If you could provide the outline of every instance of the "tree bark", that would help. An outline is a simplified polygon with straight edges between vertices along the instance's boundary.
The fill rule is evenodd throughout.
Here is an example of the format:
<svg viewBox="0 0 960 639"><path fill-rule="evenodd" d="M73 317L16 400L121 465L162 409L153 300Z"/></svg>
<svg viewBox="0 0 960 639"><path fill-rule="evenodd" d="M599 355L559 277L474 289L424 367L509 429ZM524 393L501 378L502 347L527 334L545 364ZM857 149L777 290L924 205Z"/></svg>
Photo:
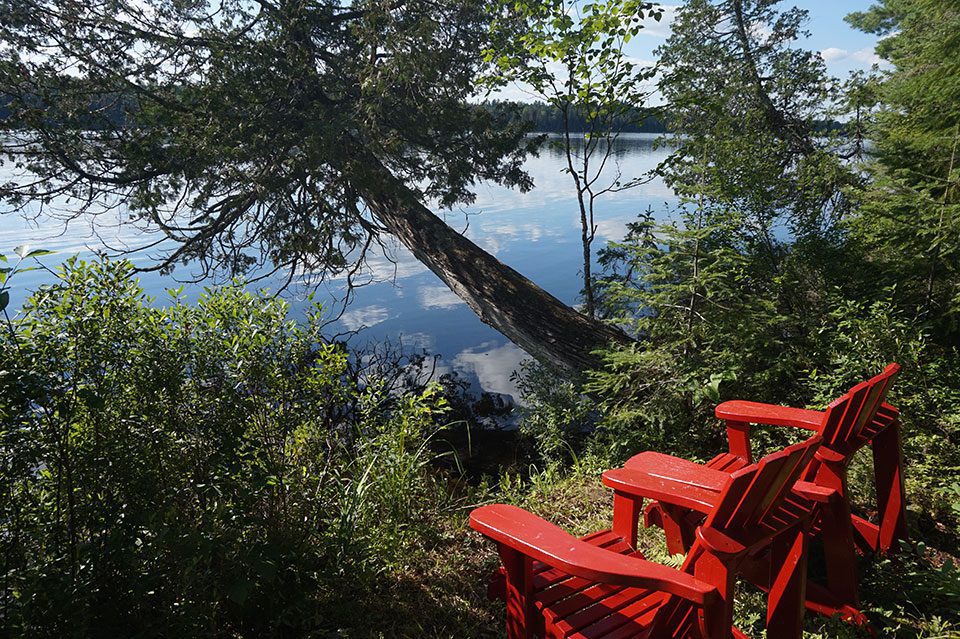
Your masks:
<svg viewBox="0 0 960 639"><path fill-rule="evenodd" d="M609 346L630 344L632 340L619 329L583 315L562 302L516 271L504 264L448 225L421 203L415 194L375 159L368 157L363 165L369 177L357 188L377 221L401 242L475 312L481 321L497 330L540 362L572 372L599 368L602 360L592 351Z"/></svg>
<svg viewBox="0 0 960 639"><path fill-rule="evenodd" d="M737 34L752 83L763 108L764 113L769 125L786 138L805 156L812 155L816 150L815 146L801 124L792 119L788 119L775 105L763 85L747 32L748 28L743 13L743 5L742 0L734 0L733 5L737 29Z"/></svg>

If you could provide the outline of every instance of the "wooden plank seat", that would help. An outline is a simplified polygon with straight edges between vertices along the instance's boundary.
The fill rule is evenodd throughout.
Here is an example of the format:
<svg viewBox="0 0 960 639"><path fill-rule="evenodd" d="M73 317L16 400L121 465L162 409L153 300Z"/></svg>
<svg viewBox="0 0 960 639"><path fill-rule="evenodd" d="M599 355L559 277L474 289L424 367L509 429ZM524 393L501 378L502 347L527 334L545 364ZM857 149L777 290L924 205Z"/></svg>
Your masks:
<svg viewBox="0 0 960 639"><path fill-rule="evenodd" d="M827 583L807 582L807 608L825 615L837 614L856 623L866 623L866 617L858 610L859 598L856 580L856 550L888 552L898 539L906 538L905 507L898 415L898 410L883 401L901 367L891 363L880 375L857 385L822 411L777 406L745 401L731 401L718 405L716 415L726 422L730 450L716 456L703 466L693 464L682 471L685 477L717 472L724 474L735 472L751 464L750 424L797 428L818 433L825 441L802 474L803 480L821 488L834 491L838 498L819 500L809 534L823 544ZM670 552L679 553L692 546L694 529L704 520L703 512L689 505L662 501L649 504L644 513L644 525L664 528ZM852 513L847 482L847 468L855 453L870 444L874 453L874 473L880 522L875 523ZM624 468L637 469L654 465L647 452L629 459ZM752 581L766 588L764 570L754 567Z"/></svg>
<svg viewBox="0 0 960 639"><path fill-rule="evenodd" d="M641 511L645 492L667 491L671 488L648 489L659 480L652 476L646 486L635 483L634 471L621 469L604 472L604 483L614 489L614 528L578 539L540 518L514 506L495 504L475 509L471 514L471 526L497 543L503 565L502 578L490 593L507 601L507 634L510 639L533 637L592 639L663 637L691 639L746 637L732 626L734 581L738 564L759 545L773 545L780 559L767 625L781 638L799 637L803 608L803 583L807 514L811 509L805 498L792 490L800 473L821 441L817 437L771 455L732 474L715 473L713 479L723 479L719 488L708 481L696 491L685 492L708 514L679 570L647 561L636 550L637 515Z"/></svg>
<svg viewBox="0 0 960 639"><path fill-rule="evenodd" d="M720 598L716 588L688 574L646 560L613 531L605 530L577 539L538 517L514 506L495 504L478 508L471 513L471 526L498 542L503 565L501 587L495 594L507 602L507 634L510 639L535 636L548 638L597 639L660 637L700 637L701 619L695 612L697 605L716 608ZM679 622L669 633L652 634L657 626L653 621L658 612L670 611L664 605L671 592L676 594L672 609Z"/></svg>
<svg viewBox="0 0 960 639"><path fill-rule="evenodd" d="M653 627L649 620L663 601L663 593L649 589L596 583L573 576L538 561L533 563L535 605L544 615L547 622L561 637L575 637L612 639L616 637L645 637ZM629 546L611 530L603 530L583 538L586 542L627 557L644 559L643 555ZM684 621L683 628L677 628L680 635L692 634L692 624L696 623L696 616L691 614Z"/></svg>

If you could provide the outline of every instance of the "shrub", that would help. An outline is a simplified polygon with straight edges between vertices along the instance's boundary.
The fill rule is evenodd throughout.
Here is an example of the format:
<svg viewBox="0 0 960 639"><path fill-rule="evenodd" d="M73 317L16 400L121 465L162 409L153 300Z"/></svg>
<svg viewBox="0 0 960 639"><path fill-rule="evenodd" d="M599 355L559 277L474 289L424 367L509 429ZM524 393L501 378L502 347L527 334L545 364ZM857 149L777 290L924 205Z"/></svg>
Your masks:
<svg viewBox="0 0 960 639"><path fill-rule="evenodd" d="M576 382L532 360L525 360L512 377L518 387L523 403L518 407L520 432L532 443L533 456L549 463L569 462L576 458L583 441L595 427L598 417L594 403L584 395Z"/></svg>
<svg viewBox="0 0 960 639"><path fill-rule="evenodd" d="M778 311L775 284L749 257L738 233L740 221L736 212L707 204L678 210L679 221L658 226L648 214L632 224L625 240L601 251L601 262L606 269L598 286L605 315L637 336L637 344L604 353L605 369L590 372L586 389L598 399L603 411L601 445L615 463L644 448L690 456L720 447L721 433L712 412L721 395L721 387L759 399L769 398L796 367L791 358L781 355L786 348L784 316Z"/></svg>
<svg viewBox="0 0 960 639"><path fill-rule="evenodd" d="M3 635L82 636L279 636L322 626L311 600L319 590L334 587L339 574L356 581L386 569L403 556L404 545L439 502L434 476L423 469L431 457L426 445L445 406L434 387L400 393L383 377L360 374L344 346L323 340L321 310L315 309L301 325L288 320L285 302L235 285L206 291L193 306L173 293L166 308L157 307L143 294L126 262L86 263L72 259L61 268L57 282L34 293L0 338L0 549L3 556L0 613Z"/></svg>

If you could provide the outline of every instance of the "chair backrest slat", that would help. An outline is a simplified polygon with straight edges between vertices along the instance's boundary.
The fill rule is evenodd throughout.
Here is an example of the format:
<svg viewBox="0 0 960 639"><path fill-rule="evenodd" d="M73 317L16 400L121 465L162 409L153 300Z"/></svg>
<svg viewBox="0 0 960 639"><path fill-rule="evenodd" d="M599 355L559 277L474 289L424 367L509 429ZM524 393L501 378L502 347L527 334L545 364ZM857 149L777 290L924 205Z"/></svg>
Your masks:
<svg viewBox="0 0 960 639"><path fill-rule="evenodd" d="M887 379L884 379L872 385L856 418L851 424L850 430L845 434L848 441L861 436L864 426L870 422L874 417L884 395Z"/></svg>
<svg viewBox="0 0 960 639"><path fill-rule="evenodd" d="M717 528L736 538L741 536L738 531L755 529L772 511L776 510L789 493L804 467L808 464L821 440L818 436L763 457L760 461L733 473L724 490L716 507L706 520L705 525Z"/></svg>
<svg viewBox="0 0 960 639"><path fill-rule="evenodd" d="M863 407L865 399L870 389L870 381L858 384L845 395L835 406L831 405L833 409L841 412L841 418L837 423L836 431L824 437L828 445L838 445L848 440L852 427Z"/></svg>
<svg viewBox="0 0 960 639"><path fill-rule="evenodd" d="M863 429L874 420L900 368L898 364L889 364L881 374L854 387L846 394L829 404L820 433L824 440L824 445L833 449L842 449L862 438Z"/></svg>

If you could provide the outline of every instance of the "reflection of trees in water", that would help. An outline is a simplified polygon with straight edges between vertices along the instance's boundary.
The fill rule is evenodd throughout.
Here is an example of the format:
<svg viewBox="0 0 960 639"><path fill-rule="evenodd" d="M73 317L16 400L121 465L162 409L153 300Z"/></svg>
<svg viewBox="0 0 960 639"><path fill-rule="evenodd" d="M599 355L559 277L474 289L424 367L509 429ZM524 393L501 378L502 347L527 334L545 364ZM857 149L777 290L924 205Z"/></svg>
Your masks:
<svg viewBox="0 0 960 639"><path fill-rule="evenodd" d="M658 148L672 148L675 144L669 135L649 134L632 134L624 133L612 140L613 153L620 158L629 155L637 154L644 155L654 153ZM561 135L547 133L539 149L542 154L548 154L550 157L564 159L564 150L555 143L561 141ZM583 149L587 144L583 133L571 137L571 147L575 151Z"/></svg>

